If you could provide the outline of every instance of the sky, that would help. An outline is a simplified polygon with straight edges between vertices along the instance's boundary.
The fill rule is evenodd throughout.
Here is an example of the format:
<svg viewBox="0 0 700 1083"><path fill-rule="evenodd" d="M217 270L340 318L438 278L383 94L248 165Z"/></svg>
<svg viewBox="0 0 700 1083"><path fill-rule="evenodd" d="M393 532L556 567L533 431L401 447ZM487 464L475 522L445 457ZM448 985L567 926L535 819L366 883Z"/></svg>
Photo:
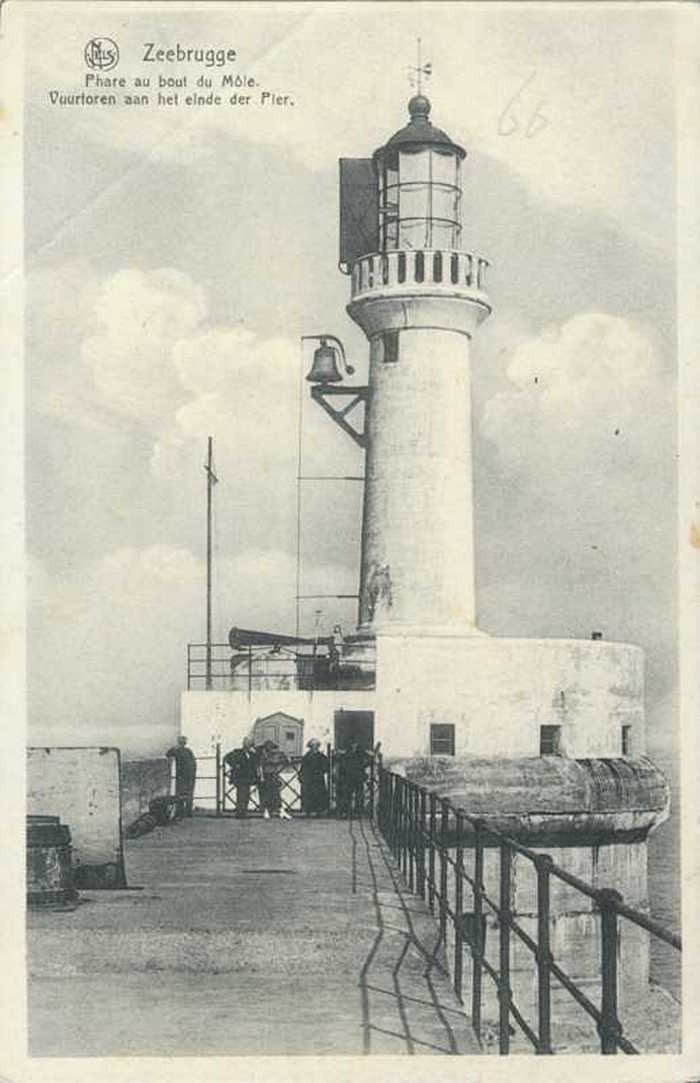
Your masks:
<svg viewBox="0 0 700 1083"><path fill-rule="evenodd" d="M341 337L360 382L366 377L367 341L345 313L350 284L337 270L337 159L368 155L404 123L417 35L434 70L428 85L433 120L465 148L464 247L490 260L488 287L494 312L476 334L472 349L477 610L479 626L491 635L586 637L593 631L645 648L651 744L674 742L676 685L675 190L672 8L485 5L231 5L192 12L126 6L43 11L32 19L25 97L25 193L29 740L119 744L130 755L157 754L176 731L188 642L202 642L205 630L205 462L207 436L214 439L214 639L225 643L231 625L294 631L300 388L302 473L360 474L363 454L308 398L303 378L311 359L299 336L327 331ZM294 100L294 106L61 108L49 104L49 90L76 92L85 72L83 46L97 34L120 43L119 75L142 75L143 42L236 48L235 70ZM355 482L302 487L302 594L357 592L361 494ZM322 602L321 629L355 624L352 602ZM178 73L219 79L218 69L172 65ZM302 606L302 630L312 630L315 605Z"/></svg>

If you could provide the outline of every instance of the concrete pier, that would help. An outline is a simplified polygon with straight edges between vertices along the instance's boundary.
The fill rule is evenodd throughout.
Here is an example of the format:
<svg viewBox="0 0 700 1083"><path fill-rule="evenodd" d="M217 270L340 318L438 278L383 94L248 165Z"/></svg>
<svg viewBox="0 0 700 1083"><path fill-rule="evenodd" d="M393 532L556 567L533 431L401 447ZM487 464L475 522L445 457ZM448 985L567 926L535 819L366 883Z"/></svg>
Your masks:
<svg viewBox="0 0 700 1083"><path fill-rule="evenodd" d="M456 1055L480 1052L439 957L429 966L438 937L436 924L424 904L407 893L383 842L367 821L240 821L200 817L178 823L126 844L128 882L144 890L82 893L82 905L71 914L30 913L28 933L30 1056L249 1055Z"/></svg>

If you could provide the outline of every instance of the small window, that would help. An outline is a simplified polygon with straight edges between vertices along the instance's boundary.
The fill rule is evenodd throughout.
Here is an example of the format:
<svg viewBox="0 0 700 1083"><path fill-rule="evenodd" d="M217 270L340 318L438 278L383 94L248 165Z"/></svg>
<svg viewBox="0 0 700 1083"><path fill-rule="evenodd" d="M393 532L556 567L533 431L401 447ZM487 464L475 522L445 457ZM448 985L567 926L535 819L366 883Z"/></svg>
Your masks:
<svg viewBox="0 0 700 1083"><path fill-rule="evenodd" d="M540 727L540 755L558 755L560 750L560 739L561 727L556 725L544 725Z"/></svg>
<svg viewBox="0 0 700 1083"><path fill-rule="evenodd" d="M424 256L423 252L417 252L415 256L415 281L421 284L424 280L425 267L424 264Z"/></svg>
<svg viewBox="0 0 700 1083"><path fill-rule="evenodd" d="M400 252L398 258L398 271L397 275L399 283L404 283L406 276L406 256L404 252Z"/></svg>
<svg viewBox="0 0 700 1083"><path fill-rule="evenodd" d="M439 284L442 280L442 252L435 252L433 258L433 281Z"/></svg>
<svg viewBox="0 0 700 1083"><path fill-rule="evenodd" d="M628 724L621 727L621 751L623 756L628 756L632 754L632 726Z"/></svg>
<svg viewBox="0 0 700 1083"><path fill-rule="evenodd" d="M295 742L296 738L296 735L294 731L286 731L285 735L287 742Z"/></svg>
<svg viewBox="0 0 700 1083"><path fill-rule="evenodd" d="M455 755L455 726L452 724L431 724L430 729L430 755Z"/></svg>
<svg viewBox="0 0 700 1083"><path fill-rule="evenodd" d="M386 363L397 363L399 358L398 343L399 331L389 331L383 333L382 337L383 343L383 361Z"/></svg>

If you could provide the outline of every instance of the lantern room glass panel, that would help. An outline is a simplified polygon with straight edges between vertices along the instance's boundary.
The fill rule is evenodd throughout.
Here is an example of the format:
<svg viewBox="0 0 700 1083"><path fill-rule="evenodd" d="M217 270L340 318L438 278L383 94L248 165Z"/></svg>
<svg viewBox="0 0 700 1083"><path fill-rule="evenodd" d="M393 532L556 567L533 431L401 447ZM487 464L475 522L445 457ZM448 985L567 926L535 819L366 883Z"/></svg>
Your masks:
<svg viewBox="0 0 700 1083"><path fill-rule="evenodd" d="M379 170L380 208L380 239L382 250L405 249L459 249L461 232L460 158L455 154L426 147L418 149L412 148L386 154Z"/></svg>

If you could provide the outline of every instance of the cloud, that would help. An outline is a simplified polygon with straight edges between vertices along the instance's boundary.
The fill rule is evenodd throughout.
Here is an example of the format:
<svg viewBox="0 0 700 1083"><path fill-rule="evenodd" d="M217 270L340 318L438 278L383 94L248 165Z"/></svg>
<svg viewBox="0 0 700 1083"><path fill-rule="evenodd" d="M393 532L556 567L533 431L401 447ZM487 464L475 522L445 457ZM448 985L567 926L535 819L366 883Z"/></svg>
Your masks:
<svg viewBox="0 0 700 1083"><path fill-rule="evenodd" d="M308 466L316 456L322 465L323 450L332 434L332 426L317 408L308 411L306 384L302 382L310 357L300 355L299 341L279 336L262 337L242 326L213 326L207 323L208 304L205 292L190 276L174 268L147 270L129 267L105 278L96 291L87 324L93 326L82 343L81 356L91 382L92 411L83 386L78 396L88 425L91 413L100 416L107 410L144 427L152 439L151 471L155 479L166 480L181 477L193 455L199 456L209 434L214 436L220 454L235 454L238 470L254 470L261 478L284 467L292 480L298 455L299 397L302 389L305 407L304 424ZM338 445L341 456L348 441L343 436Z"/></svg>
<svg viewBox="0 0 700 1083"><path fill-rule="evenodd" d="M585 636L602 629L606 638L637 642L646 649L650 696L659 697L672 682L675 651L674 576L675 505L674 500L675 459L671 387L648 336L633 322L602 312L585 312L520 343L513 348L506 373L511 387L490 397L482 412L479 430L481 474L477 473L477 552L479 620L484 628L497 634Z"/></svg>
<svg viewBox="0 0 700 1083"><path fill-rule="evenodd" d="M573 493L586 484L586 479L619 489L644 481L651 483L659 457L659 438L668 424L669 389L648 336L630 321L602 312L580 313L559 326L552 326L514 348L506 373L512 387L493 396L484 406L480 430L495 449L501 469L546 498L559 502L563 492Z"/></svg>
<svg viewBox="0 0 700 1083"><path fill-rule="evenodd" d="M180 339L195 332L207 315L205 292L183 272L170 268L148 271L132 268L119 271L104 281L94 304L93 316L100 329L83 342L82 356L104 405L131 418L144 421L160 417L184 398L173 363L173 349Z"/></svg>

